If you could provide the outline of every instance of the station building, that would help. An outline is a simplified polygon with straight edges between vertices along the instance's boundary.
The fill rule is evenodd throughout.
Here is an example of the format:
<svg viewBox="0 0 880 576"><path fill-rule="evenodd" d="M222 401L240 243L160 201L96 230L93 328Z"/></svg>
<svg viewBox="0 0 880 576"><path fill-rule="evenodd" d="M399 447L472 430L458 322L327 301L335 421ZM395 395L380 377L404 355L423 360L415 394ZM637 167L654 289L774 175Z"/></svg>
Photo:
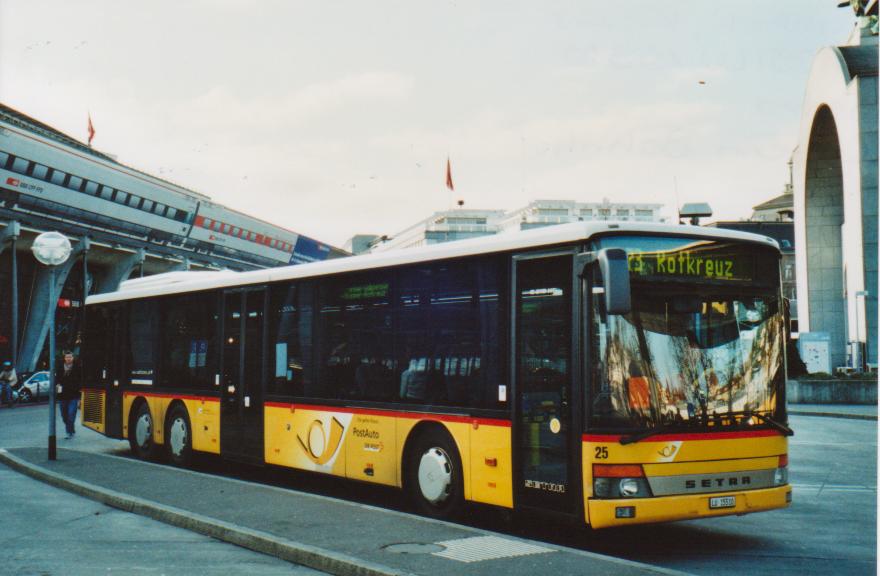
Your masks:
<svg viewBox="0 0 880 576"><path fill-rule="evenodd" d="M86 295L112 291L133 274L141 276L177 270L247 270L316 261L348 254L342 250L213 202L210 197L133 168L21 112L0 103L0 361L11 359L19 372L29 372L48 363L43 349L51 316L55 315L59 350L78 348ZM46 231L58 231L70 239L74 250L69 260L55 269L57 301L49 303L49 269L37 263L30 250L35 237Z"/></svg>
<svg viewBox="0 0 880 576"><path fill-rule="evenodd" d="M878 306L878 61L877 0L856 2L857 25L844 45L821 48L814 59L806 88L798 140L793 159L794 202L799 326L801 333L817 333L828 340L831 369L847 366L858 369L877 366Z"/></svg>
<svg viewBox="0 0 880 576"><path fill-rule="evenodd" d="M579 202L572 200L534 200L524 207L511 211L495 209L470 209L462 208L437 212L392 236L378 236L360 235L352 237L345 246L355 253L370 251L377 252L403 248L409 248L502 233L517 230L525 230L570 222L600 220L627 220L649 222L662 222L666 219L660 214L663 204L612 202L605 197L601 202Z"/></svg>

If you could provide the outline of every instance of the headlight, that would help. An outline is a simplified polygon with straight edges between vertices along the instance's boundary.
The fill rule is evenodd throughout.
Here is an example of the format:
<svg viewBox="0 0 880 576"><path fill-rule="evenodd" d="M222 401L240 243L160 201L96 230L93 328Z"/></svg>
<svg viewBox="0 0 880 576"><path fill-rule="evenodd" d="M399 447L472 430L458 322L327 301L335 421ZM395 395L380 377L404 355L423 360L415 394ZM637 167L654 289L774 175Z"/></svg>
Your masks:
<svg viewBox="0 0 880 576"><path fill-rule="evenodd" d="M636 479L628 478L622 478L619 483L619 490L621 495L625 497L631 497L636 496L639 492L639 483Z"/></svg>
<svg viewBox="0 0 880 576"><path fill-rule="evenodd" d="M600 498L607 498L611 496L611 480L608 478L595 478L594 481L594 496Z"/></svg>
<svg viewBox="0 0 880 576"><path fill-rule="evenodd" d="M776 468L774 475L774 485L779 486L784 485L788 483L788 477L787 468Z"/></svg>

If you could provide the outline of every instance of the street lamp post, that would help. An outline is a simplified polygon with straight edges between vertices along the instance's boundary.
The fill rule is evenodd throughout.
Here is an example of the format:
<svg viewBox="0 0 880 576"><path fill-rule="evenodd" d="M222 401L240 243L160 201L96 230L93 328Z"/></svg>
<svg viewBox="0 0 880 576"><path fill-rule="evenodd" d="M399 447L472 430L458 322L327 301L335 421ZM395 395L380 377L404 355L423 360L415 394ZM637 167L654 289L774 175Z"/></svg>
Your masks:
<svg viewBox="0 0 880 576"><path fill-rule="evenodd" d="M868 291L855 291L855 298L856 345L858 352L858 365L857 367L860 372L864 371L865 363L865 350L861 338L861 334L859 316L859 297L865 299L868 295Z"/></svg>
<svg viewBox="0 0 880 576"><path fill-rule="evenodd" d="M56 306L55 285L55 268L68 260L72 250L69 240L62 234L53 231L41 234L34 240L32 251L39 262L49 267L50 276L49 287L49 304L48 308L49 318L49 432L48 441L48 460L56 460L56 414L55 363L55 325L54 318Z"/></svg>

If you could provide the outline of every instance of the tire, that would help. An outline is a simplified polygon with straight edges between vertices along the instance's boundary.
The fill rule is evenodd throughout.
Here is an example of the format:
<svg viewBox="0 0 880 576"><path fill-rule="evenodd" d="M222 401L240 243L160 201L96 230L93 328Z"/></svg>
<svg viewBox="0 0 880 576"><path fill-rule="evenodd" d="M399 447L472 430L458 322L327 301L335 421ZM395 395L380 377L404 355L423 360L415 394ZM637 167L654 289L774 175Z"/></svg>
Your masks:
<svg viewBox="0 0 880 576"><path fill-rule="evenodd" d="M146 402L140 401L131 415L129 421L128 437L132 453L140 459L145 460L155 460L159 452L153 439L154 426L153 419L148 406Z"/></svg>
<svg viewBox="0 0 880 576"><path fill-rule="evenodd" d="M33 401L33 396L31 392L28 388L22 387L18 392L18 403L29 403Z"/></svg>
<svg viewBox="0 0 880 576"><path fill-rule="evenodd" d="M427 430L414 439L413 444L407 453L405 488L415 508L423 514L436 518L452 518L460 513L464 502L461 458L453 440L446 431L433 428Z"/></svg>
<svg viewBox="0 0 880 576"><path fill-rule="evenodd" d="M173 465L181 467L189 467L192 461L192 428L186 407L180 404L176 404L169 413L165 430L165 446L168 459Z"/></svg>

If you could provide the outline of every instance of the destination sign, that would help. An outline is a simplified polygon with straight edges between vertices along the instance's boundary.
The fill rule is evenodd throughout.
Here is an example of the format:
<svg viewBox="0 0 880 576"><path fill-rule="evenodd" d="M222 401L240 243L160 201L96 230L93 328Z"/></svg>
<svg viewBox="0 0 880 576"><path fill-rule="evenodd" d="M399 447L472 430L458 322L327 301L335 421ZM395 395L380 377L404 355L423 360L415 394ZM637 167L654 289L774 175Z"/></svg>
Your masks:
<svg viewBox="0 0 880 576"><path fill-rule="evenodd" d="M630 274L633 279L683 279L727 281L752 281L754 273L754 259L752 255L738 251L718 251L710 249L682 250L663 252L643 252L630 249L628 253L628 262Z"/></svg>

